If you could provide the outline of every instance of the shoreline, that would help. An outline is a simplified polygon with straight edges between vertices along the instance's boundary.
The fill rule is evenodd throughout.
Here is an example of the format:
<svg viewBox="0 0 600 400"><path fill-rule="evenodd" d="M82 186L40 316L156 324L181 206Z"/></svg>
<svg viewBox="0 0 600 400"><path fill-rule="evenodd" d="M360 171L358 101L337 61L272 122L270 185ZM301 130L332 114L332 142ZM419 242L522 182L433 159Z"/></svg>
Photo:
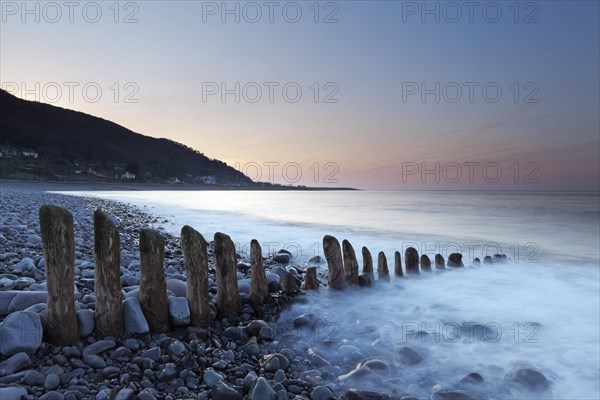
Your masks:
<svg viewBox="0 0 600 400"><path fill-rule="evenodd" d="M84 181L78 182L33 181L0 180L0 192L5 188L20 189L24 189L36 191L61 191L65 192L70 191L361 191L361 189L351 188L304 187L243 187L208 185L166 184L142 183L98 182L88 182Z"/></svg>
<svg viewBox="0 0 600 400"><path fill-rule="evenodd" d="M307 399L319 383L308 376L302 378L304 357L279 342L275 322L282 311L288 307L301 292L284 293L281 273L290 274L285 267L274 261L274 254L264 260L270 294L261 317L249 304L249 282L250 272L248 260L238 258L237 272L242 310L237 323L214 319L208 328L199 328L186 324L172 324L170 331L160 335L149 332L101 339L96 336L94 326L95 297L94 286L95 267L92 212L98 208L109 214L120 232L121 256L121 285L125 300L137 299L140 278L139 229L149 227L158 231L165 239L165 272L169 297L186 297L186 276L179 238L169 234L160 227L161 216L149 214L135 206L109 200L43 192L43 188L32 191L22 187L1 189L0 222L0 332L15 338L24 337L15 330L14 319L39 317L37 325L20 327L39 334L40 343L8 341L0 347L0 398L20 399L22 395L44 399L87 398L105 399L138 397L149 400L160 398L213 399L245 398L263 400L264 393L281 394L287 398ZM54 204L65 208L73 214L75 233L75 305L81 340L70 346L56 348L42 341L45 319L45 268L37 214L41 204ZM209 286L211 313L216 314L216 291L213 244L209 248ZM295 279L299 285L304 271L297 269ZM281 385L282 381L296 383L291 387Z"/></svg>

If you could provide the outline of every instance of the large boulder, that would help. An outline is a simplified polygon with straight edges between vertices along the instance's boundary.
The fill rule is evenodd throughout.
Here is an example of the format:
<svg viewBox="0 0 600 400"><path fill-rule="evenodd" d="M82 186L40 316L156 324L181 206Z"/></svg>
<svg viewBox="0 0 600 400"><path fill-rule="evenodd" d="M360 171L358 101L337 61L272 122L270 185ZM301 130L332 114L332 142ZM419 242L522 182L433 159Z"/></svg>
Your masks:
<svg viewBox="0 0 600 400"><path fill-rule="evenodd" d="M41 344L43 334L43 330L39 314L32 312L27 312L19 311L11 314L4 320L0 326L0 354L7 357L22 352L29 354L33 354L38 349Z"/></svg>

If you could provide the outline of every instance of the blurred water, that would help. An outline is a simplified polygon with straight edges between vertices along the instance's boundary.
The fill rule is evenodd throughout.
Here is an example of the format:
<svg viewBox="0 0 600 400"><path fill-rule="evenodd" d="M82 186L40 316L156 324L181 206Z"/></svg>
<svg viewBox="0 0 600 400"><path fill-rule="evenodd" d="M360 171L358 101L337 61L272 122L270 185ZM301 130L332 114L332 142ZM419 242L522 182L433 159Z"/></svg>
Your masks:
<svg viewBox="0 0 600 400"><path fill-rule="evenodd" d="M210 240L217 230L229 234L244 256L250 239L257 238L265 251L286 248L296 256L294 261L302 265L310 256L321 253L321 239L326 233L352 242L360 259L360 247L367 245L376 259L378 251L384 251L393 270L393 252L411 246L432 257L436 253L463 252L466 265L474 258L501 252L507 254L511 263L434 274L426 278L392 281L391 285L379 285L376 289L335 293L326 290L309 294L307 304L296 305L281 317L284 322L303 312L316 312L335 328L326 334L361 348L370 345L359 334L358 326L375 325L383 337L398 347L407 344L407 334L412 330L438 331L438 341L408 344L426 356L426 363L400 379L397 390L406 391L427 377L450 386L468 373L478 371L486 378L488 394L493 397L499 389L494 386L515 363L528 363L544 373L551 382L555 399L599 399L600 287L599 259L600 243L600 199L597 193L569 192L322 192L203 191L199 192L155 191L151 192L81 192L76 194L130 202L169 220L163 226L177 236L184 223L193 226ZM451 329L472 322L493 328L489 340L469 340L466 332L456 341Z"/></svg>

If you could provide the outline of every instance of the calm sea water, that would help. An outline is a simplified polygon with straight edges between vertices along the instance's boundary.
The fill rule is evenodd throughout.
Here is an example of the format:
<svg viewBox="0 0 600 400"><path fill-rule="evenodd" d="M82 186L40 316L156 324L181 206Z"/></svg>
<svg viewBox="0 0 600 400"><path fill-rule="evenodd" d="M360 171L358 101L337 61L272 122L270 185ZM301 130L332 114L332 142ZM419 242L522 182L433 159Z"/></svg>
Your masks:
<svg viewBox="0 0 600 400"><path fill-rule="evenodd" d="M350 343L361 344L361 339L353 327L367 323L377 325L389 339L400 346L409 330L439 331L441 339L422 348L431 364L429 373L444 382L455 382L474 370L496 381L516 363L527 363L545 373L551 381L555 399L599 399L600 287L600 198L598 193L570 192L299 192L222 191L180 192L169 191L133 192L79 192L75 194L119 200L137 205L167 220L161 226L176 235L184 224L192 225L210 241L217 230L230 234L242 255L247 255L249 240L258 239L265 252L285 248L293 253L295 262L301 265L312 255L322 254L321 239L327 233L352 242L359 257L362 245L368 246L375 259L378 251L384 251L393 269L393 251L411 246L428 255L462 252L465 261L504 252L512 261L505 265L486 266L419 279L399 283L369 291L338 293L323 291L310 295L308 304L295 306L283 316L284 320L306 311L319 312L337 328L330 333ZM497 335L484 342L446 336L467 321L494 328ZM405 377L402 390L414 389L421 376L414 372Z"/></svg>

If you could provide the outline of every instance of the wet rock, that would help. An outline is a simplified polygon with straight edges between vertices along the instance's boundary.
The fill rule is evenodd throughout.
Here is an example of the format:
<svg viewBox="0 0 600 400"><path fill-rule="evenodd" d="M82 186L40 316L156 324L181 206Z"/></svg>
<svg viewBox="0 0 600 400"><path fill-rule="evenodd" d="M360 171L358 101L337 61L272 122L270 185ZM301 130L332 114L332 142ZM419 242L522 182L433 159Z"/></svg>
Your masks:
<svg viewBox="0 0 600 400"><path fill-rule="evenodd" d="M20 386L10 386L8 387L0 387L0 399L5 400L21 400L23 396L27 396L27 390Z"/></svg>
<svg viewBox="0 0 600 400"><path fill-rule="evenodd" d="M86 337L90 335L94 332L95 324L95 314L93 310L87 309L84 309L76 311L76 315L79 327L79 333L81 337Z"/></svg>
<svg viewBox="0 0 600 400"><path fill-rule="evenodd" d="M0 313L10 313L23 310L33 305L40 303L47 303L48 295L46 291L11 291L7 292L0 292ZM5 296L12 298L7 302L2 301ZM8 305L8 307L3 310L3 305ZM7 293L6 296L2 294Z"/></svg>
<svg viewBox="0 0 600 400"><path fill-rule="evenodd" d="M186 282L183 281L178 279L167 279L166 284L167 290L171 291L175 297L181 297L185 298L187 293L187 287Z"/></svg>
<svg viewBox="0 0 600 400"><path fill-rule="evenodd" d="M273 354L267 355L261 358L260 365L264 368L266 372L275 372L279 369L286 370L289 365L289 360L283 355L279 353L275 353Z"/></svg>
<svg viewBox="0 0 600 400"><path fill-rule="evenodd" d="M401 347L398 351L398 359L401 363L406 365L411 366L421 363L423 359L418 353L409 347Z"/></svg>
<svg viewBox="0 0 600 400"><path fill-rule="evenodd" d="M236 390L222 381L218 381L211 389L211 395L213 400L242 400L242 395Z"/></svg>
<svg viewBox="0 0 600 400"><path fill-rule="evenodd" d="M147 350L143 353L142 358L145 358L158 362L161 356L161 351L160 347L154 347L148 350Z"/></svg>
<svg viewBox="0 0 600 400"><path fill-rule="evenodd" d="M168 353L173 356L177 356L176 357L180 356L186 352L186 348L184 344L180 341L178 340L174 340L174 341L170 343L167 349Z"/></svg>
<svg viewBox="0 0 600 400"><path fill-rule="evenodd" d="M110 338L105 338L107 339L100 340L91 344L84 349L82 353L83 357L90 355L96 355L108 350L114 348L116 344L114 339Z"/></svg>
<svg viewBox="0 0 600 400"><path fill-rule="evenodd" d="M359 275L358 280L358 282L359 286L364 287L370 287L374 285L375 283L372 274L368 273L367 274L363 274Z"/></svg>
<svg viewBox="0 0 600 400"><path fill-rule="evenodd" d="M190 310L188 300L186 297L168 297L168 309L170 322L172 326L182 326L189 325L190 321Z"/></svg>
<svg viewBox="0 0 600 400"><path fill-rule="evenodd" d="M310 394L312 400L328 400L332 398L333 394L330 389L324 386L318 386L314 388Z"/></svg>
<svg viewBox="0 0 600 400"><path fill-rule="evenodd" d="M31 361L29 357L26 353L22 352L16 354L5 360L0 363L0 377L10 375L21 370L30 366L31 365Z"/></svg>
<svg viewBox="0 0 600 400"><path fill-rule="evenodd" d="M47 390L53 390L57 388L60 384L60 378L58 375L54 374L48 374L45 379L44 384L44 388Z"/></svg>
<svg viewBox="0 0 600 400"><path fill-rule="evenodd" d="M285 265L289 264L291 257L292 256L288 253L282 252L278 253L276 253L273 257L273 261L277 263L279 263Z"/></svg>
<svg viewBox="0 0 600 400"><path fill-rule="evenodd" d="M203 376L204 383L210 388L211 388L218 382L222 380L223 380L223 376L218 373L213 369L209 368L204 371Z"/></svg>
<svg viewBox="0 0 600 400"><path fill-rule="evenodd" d="M157 379L161 382L168 381L175 378L178 374L176 365L173 363L167 363L159 374Z"/></svg>
<svg viewBox="0 0 600 400"><path fill-rule="evenodd" d="M264 377L261 377L256 380L256 383L250 392L249 396L249 400L274 400L278 397L276 393Z"/></svg>
<svg viewBox="0 0 600 400"><path fill-rule="evenodd" d="M131 400L134 398L134 394L135 394L133 390L129 388L122 388L117 394L115 398L115 400Z"/></svg>
<svg viewBox="0 0 600 400"><path fill-rule="evenodd" d="M43 333L40 317L37 313L20 311L10 314L0 325L0 354L6 357L14 355L21 352L25 353L32 354L40 347Z"/></svg>
<svg viewBox="0 0 600 400"><path fill-rule="evenodd" d="M464 265L462 261L462 254L458 253L451 253L448 258L447 267L451 267L458 268L464 267Z"/></svg>
<svg viewBox="0 0 600 400"><path fill-rule="evenodd" d="M461 384L476 384L480 383L484 381L484 379L479 373L473 372L462 378L459 382Z"/></svg>
<svg viewBox="0 0 600 400"><path fill-rule="evenodd" d="M23 376L23 382L25 385L32 386L41 386L44 384L45 380L45 375L35 370L27 370L29 371L25 371L25 373Z"/></svg>
<svg viewBox="0 0 600 400"><path fill-rule="evenodd" d="M89 356L84 356L83 361L85 364L92 368L97 369L101 369L105 367L106 367L106 362L100 357L96 355L87 355Z"/></svg>
<svg viewBox="0 0 600 400"><path fill-rule="evenodd" d="M123 303L124 321L124 331L126 335L131 335L135 334L142 335L149 333L149 327L141 308L139 301L134 297L125 299Z"/></svg>
<svg viewBox="0 0 600 400"><path fill-rule="evenodd" d="M309 258L308 263L313 264L321 264L325 262L325 261L321 256L317 255L316 255Z"/></svg>
<svg viewBox="0 0 600 400"><path fill-rule="evenodd" d="M385 393L372 390L364 389L349 389L339 400L394 400L394 397Z"/></svg>
<svg viewBox="0 0 600 400"><path fill-rule="evenodd" d="M430 400L477 400L472 394L466 392L459 391L440 390L433 393Z"/></svg>
<svg viewBox="0 0 600 400"><path fill-rule="evenodd" d="M505 375L505 379L511 383L516 384L529 391L545 391L550 389L550 384L544 374L534 369L526 367L514 367Z"/></svg>

